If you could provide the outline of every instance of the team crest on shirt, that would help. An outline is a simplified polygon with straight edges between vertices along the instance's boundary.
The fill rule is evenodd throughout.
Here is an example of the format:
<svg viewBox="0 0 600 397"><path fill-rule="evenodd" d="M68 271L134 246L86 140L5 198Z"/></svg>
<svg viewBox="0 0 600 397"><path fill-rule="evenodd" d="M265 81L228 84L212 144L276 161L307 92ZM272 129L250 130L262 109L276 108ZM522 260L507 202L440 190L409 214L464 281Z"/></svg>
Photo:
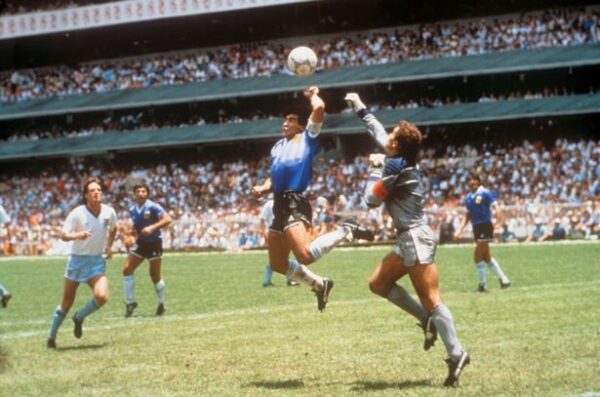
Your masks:
<svg viewBox="0 0 600 397"><path fill-rule="evenodd" d="M481 196L476 196L475 198L475 202L477 205L481 204L482 198Z"/></svg>
<svg viewBox="0 0 600 397"><path fill-rule="evenodd" d="M143 216L145 220L150 219L150 216L151 214L149 210L145 211L144 210Z"/></svg>

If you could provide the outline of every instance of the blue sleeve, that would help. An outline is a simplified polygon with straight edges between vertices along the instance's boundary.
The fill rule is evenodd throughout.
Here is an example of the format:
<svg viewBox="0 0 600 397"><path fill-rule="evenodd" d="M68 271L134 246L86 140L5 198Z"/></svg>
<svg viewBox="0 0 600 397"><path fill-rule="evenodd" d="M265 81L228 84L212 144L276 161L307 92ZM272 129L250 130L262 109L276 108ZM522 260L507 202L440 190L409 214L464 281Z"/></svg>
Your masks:
<svg viewBox="0 0 600 397"><path fill-rule="evenodd" d="M399 157L397 158L393 158L389 159L385 162L383 175L386 176L397 174L401 172L404 168L406 168L407 163L403 158Z"/></svg>
<svg viewBox="0 0 600 397"><path fill-rule="evenodd" d="M318 150L320 143L320 133L317 137L312 137L308 131L309 130L305 130L303 134L307 144L309 148L312 155L316 154Z"/></svg>
<svg viewBox="0 0 600 397"><path fill-rule="evenodd" d="M152 208L152 210L157 218L159 221L165 211L164 210L159 204L155 203Z"/></svg>
<svg viewBox="0 0 600 397"><path fill-rule="evenodd" d="M494 194L494 193L488 190L487 189L486 194L490 207L496 200L496 198Z"/></svg>

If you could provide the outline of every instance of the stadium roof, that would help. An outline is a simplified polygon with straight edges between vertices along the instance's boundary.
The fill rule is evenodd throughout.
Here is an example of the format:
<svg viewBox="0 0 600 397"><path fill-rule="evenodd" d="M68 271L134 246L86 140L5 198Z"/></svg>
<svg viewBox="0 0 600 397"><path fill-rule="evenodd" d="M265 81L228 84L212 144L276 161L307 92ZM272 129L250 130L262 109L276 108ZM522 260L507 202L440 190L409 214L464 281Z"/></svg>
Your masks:
<svg viewBox="0 0 600 397"><path fill-rule="evenodd" d="M299 91L310 85L316 85L322 88L351 87L370 84L446 78L456 76L477 75L583 66L600 64L600 44L583 45L535 50L510 51L490 54L403 62L381 65L337 69L323 72L304 78L282 75L255 78L212 80L207 82L173 86L165 86L134 90L121 90L98 94L67 96L0 105L0 120L5 120L75 113L101 111L224 99L228 98L245 97Z"/></svg>
<svg viewBox="0 0 600 397"><path fill-rule="evenodd" d="M272 139L281 136L281 119L255 121L236 124L213 124L201 126L177 127L152 130L123 132L118 131L85 137L59 138L32 141L28 140L0 144L0 161L41 157L70 156L81 156L112 151L127 151L143 149L163 148L216 143L236 143L242 140ZM374 113L386 127L390 127L402 119L409 120L419 125L441 125L461 123L484 122L541 117L578 115L600 113L600 94L561 96L532 100L519 99L486 103L469 103L429 108L378 111ZM323 132L327 134L349 134L366 133L363 124L352 114L327 115Z"/></svg>

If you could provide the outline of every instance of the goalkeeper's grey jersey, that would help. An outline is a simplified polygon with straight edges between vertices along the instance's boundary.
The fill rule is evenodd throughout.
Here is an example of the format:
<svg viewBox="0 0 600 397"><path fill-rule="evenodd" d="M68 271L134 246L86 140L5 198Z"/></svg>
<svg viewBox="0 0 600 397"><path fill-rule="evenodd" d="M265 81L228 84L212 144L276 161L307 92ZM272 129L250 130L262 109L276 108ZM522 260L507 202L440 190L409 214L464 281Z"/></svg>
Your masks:
<svg viewBox="0 0 600 397"><path fill-rule="evenodd" d="M384 201L386 207L392 218L398 233L402 232L421 225L427 224L427 219L423 210L425 198L422 177L422 173L417 164L409 164L403 157L397 157L393 158L388 158L385 163L381 179L388 193ZM388 136L380 122L371 113L367 113L361 118L367 127L368 131L383 148L387 142Z"/></svg>

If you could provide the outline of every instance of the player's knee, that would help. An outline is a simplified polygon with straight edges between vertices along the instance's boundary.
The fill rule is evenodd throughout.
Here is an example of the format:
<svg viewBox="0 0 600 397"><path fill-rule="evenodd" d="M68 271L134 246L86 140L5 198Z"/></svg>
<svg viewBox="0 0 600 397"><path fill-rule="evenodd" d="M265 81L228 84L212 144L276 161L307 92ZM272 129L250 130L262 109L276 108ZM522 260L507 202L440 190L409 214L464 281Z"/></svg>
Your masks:
<svg viewBox="0 0 600 397"><path fill-rule="evenodd" d="M368 285L369 283L369 288L372 293L382 297L386 297L388 291L386 291L384 287L379 283L376 280L370 279Z"/></svg>
<svg viewBox="0 0 600 397"><path fill-rule="evenodd" d="M296 258L299 263L304 265L308 265L314 262L315 260L311 253L308 249L295 253Z"/></svg>
<svg viewBox="0 0 600 397"><path fill-rule="evenodd" d="M133 269L132 269L128 267L127 267L123 269L123 276L130 276L134 274L134 273Z"/></svg>
<svg viewBox="0 0 600 397"><path fill-rule="evenodd" d="M107 303L109 296L109 295L108 291L100 291L95 294L95 299L98 305L101 306L102 306Z"/></svg>

